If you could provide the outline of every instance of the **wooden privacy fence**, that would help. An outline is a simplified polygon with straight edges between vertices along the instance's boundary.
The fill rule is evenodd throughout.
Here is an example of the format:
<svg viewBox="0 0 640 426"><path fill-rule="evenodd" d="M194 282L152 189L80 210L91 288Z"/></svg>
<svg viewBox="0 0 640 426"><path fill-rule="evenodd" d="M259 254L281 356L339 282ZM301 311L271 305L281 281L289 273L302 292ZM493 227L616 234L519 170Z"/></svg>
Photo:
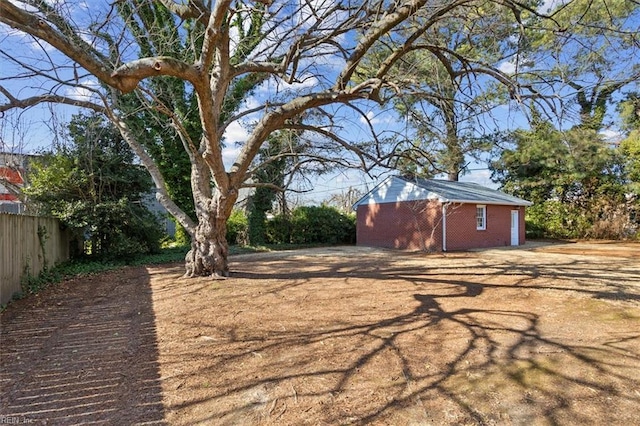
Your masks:
<svg viewBox="0 0 640 426"><path fill-rule="evenodd" d="M59 219L21 215L0 213L0 304L7 303L15 293L21 291L21 280L26 279L28 275L37 276L45 267L50 267L58 263L69 259L69 233L61 229Z"/></svg>

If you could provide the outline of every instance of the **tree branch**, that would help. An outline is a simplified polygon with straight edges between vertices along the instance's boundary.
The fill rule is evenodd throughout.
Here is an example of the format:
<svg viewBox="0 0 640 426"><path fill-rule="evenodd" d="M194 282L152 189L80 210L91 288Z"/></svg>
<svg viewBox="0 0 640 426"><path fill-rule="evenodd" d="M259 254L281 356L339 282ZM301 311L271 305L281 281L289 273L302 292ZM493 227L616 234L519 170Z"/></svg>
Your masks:
<svg viewBox="0 0 640 426"><path fill-rule="evenodd" d="M209 8L203 4L202 0L191 0L186 4L179 4L171 0L160 0L165 7L183 20L193 19L205 26L209 23L207 18L211 12Z"/></svg>
<svg viewBox="0 0 640 426"><path fill-rule="evenodd" d="M157 165L135 137L127 125L111 108L105 107L104 112L110 120L118 129L123 138L138 157L149 173L154 183L156 190L156 198L167 210L185 229L191 235L195 235L196 224L191 218L178 207L168 194L165 181Z"/></svg>
<svg viewBox="0 0 640 426"><path fill-rule="evenodd" d="M87 43L76 43L69 39L63 34L56 30L42 17L22 10L15 6L8 0L0 0L0 21L27 34L29 34L50 44L64 54L75 61L88 71L99 79L107 84L122 90L122 84L120 80L111 76L109 66L105 63L93 56L94 52Z"/></svg>
<svg viewBox="0 0 640 426"><path fill-rule="evenodd" d="M57 103L86 108L101 113L105 113L105 108L102 106L92 102L80 100L58 95L49 94L31 97L24 99L18 99L11 95L4 87L0 86L0 92L9 99L8 103L0 105L0 114L15 108L24 109L35 106L42 103Z"/></svg>
<svg viewBox="0 0 640 426"><path fill-rule="evenodd" d="M209 16L199 61L201 67L203 72L207 73L213 62L214 55L219 45L218 40L224 30L228 32L228 29L224 23L226 17L229 12L229 7L231 3L231 0L220 0L215 2L215 4Z"/></svg>
<svg viewBox="0 0 640 426"><path fill-rule="evenodd" d="M427 3L427 0L410 0L394 8L392 12L387 14L380 20L372 24L370 28L359 41L358 44L349 57L346 65L338 77L335 86L337 90L344 89L347 85L361 60L374 44L377 41L384 35L388 33L395 27L417 12L422 7ZM430 20L434 20L461 5L471 1L472 0L456 0L447 4L439 10L432 13Z"/></svg>
<svg viewBox="0 0 640 426"><path fill-rule="evenodd" d="M251 134L243 146L229 173L230 179L230 184L235 187L239 187L244 176L262 144L269 134L283 125L287 119L291 119L303 112L316 107L334 103L347 102L357 99L364 99L368 97L370 93L362 92L353 92L349 91L337 92L328 91L310 95L302 96L292 100L266 113L253 130Z"/></svg>
<svg viewBox="0 0 640 426"><path fill-rule="evenodd" d="M119 85L118 89L124 93L128 93L134 90L141 80L149 77L162 75L176 77L184 79L195 85L199 83L200 74L198 68L171 57L162 56L160 57L152 57L139 59L125 64L114 70L111 76L119 81Z"/></svg>

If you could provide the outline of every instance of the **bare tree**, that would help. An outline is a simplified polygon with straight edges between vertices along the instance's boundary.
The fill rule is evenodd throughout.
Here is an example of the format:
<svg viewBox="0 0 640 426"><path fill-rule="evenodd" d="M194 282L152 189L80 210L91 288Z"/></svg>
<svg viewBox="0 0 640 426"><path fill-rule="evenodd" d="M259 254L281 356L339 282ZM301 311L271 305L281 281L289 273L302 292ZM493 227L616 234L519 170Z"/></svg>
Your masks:
<svg viewBox="0 0 640 426"><path fill-rule="evenodd" d="M23 48L11 51L5 42L0 52L12 74L11 84L0 85L1 112L14 108L27 108L44 102L72 105L101 112L115 124L150 173L157 188L157 198L192 236L192 248L186 259L187 276L228 276L226 223L241 188L250 177L260 148L274 130L294 129L313 143L305 153L321 161L369 169L377 165L387 165L396 153L394 144L376 135L367 114L370 103L380 104L406 89L403 81L394 79L392 71L412 51L423 50L449 66L498 81L516 98L521 91L497 65L450 49L445 45L427 42L429 29L445 21L486 20L487 28L496 9L511 17L499 34L518 33L526 23L522 16L536 15L536 1L496 0L403 0L396 2L380 0L249 1L243 0L195 0L186 2L139 0L123 0L106 4L62 2L0 0L0 20L7 32L5 38L23 35ZM178 135L191 162L191 183L197 221L193 221L172 201L159 166L143 147L139 133L128 124L132 114L126 99L133 94L142 102L136 104L162 114ZM194 97L201 137L194 139L187 127L194 125L180 112L168 106L154 82L164 79L187 82ZM224 164L225 132L234 124L245 119L252 124L230 167ZM360 117L372 132L361 142L342 137L340 129L351 126L345 117ZM250 104L237 101L245 94L240 83L248 81L253 92L256 80L269 90L268 96L256 96ZM504 58L515 55L518 45L504 42ZM168 15L178 31L169 34L164 30ZM376 54L375 69L364 63L369 54ZM143 44L141 39L160 38L163 43Z"/></svg>

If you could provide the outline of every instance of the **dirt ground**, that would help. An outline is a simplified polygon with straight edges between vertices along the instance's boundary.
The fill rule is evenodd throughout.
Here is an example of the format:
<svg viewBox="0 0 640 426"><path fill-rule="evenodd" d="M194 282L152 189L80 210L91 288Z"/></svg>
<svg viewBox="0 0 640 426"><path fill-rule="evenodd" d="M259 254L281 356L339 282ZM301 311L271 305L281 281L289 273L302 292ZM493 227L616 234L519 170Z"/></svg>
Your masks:
<svg viewBox="0 0 640 426"><path fill-rule="evenodd" d="M640 244L530 243L523 248L440 254L411 253L356 247L342 247L232 256L233 277L227 280L182 279L182 265L136 268L68 281L10 306L1 316L0 375L0 423L67 424L268 425L527 425L640 424Z"/></svg>

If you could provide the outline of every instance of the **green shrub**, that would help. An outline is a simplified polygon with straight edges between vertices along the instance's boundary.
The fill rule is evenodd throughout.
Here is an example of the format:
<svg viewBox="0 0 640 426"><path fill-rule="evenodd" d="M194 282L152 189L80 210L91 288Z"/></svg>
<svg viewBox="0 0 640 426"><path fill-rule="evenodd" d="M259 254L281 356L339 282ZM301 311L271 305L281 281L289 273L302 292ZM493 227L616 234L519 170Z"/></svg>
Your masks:
<svg viewBox="0 0 640 426"><path fill-rule="evenodd" d="M290 218L286 215L281 214L266 222L265 230L266 242L268 244L290 244L291 240L292 224Z"/></svg>
<svg viewBox="0 0 640 426"><path fill-rule="evenodd" d="M280 214L267 223L267 234L268 242L272 244L351 244L355 242L355 216L342 214L334 208L325 206L304 206L296 208L288 218Z"/></svg>
<svg viewBox="0 0 640 426"><path fill-rule="evenodd" d="M627 238L634 233L630 230L628 218L625 214L624 209L605 209L606 205L600 208L598 216L588 212L597 210L593 208L589 209L576 204L562 203L556 200L549 200L534 205L528 208L526 214L526 230L528 238L558 238L562 239L569 238L601 238L614 239Z"/></svg>
<svg viewBox="0 0 640 426"><path fill-rule="evenodd" d="M247 227L248 228L247 218L245 214L242 210L234 210L227 221L226 230L226 238L229 245L246 244ZM190 236L182 226L176 223L176 230L174 240L175 245L180 246L191 246L191 241Z"/></svg>
<svg viewBox="0 0 640 426"><path fill-rule="evenodd" d="M164 232L155 215L140 204L128 202L125 198L115 203L105 203L98 206L96 218L89 231L91 243L98 245L92 248L92 256L105 259L123 259L140 255L158 253Z"/></svg>
<svg viewBox="0 0 640 426"><path fill-rule="evenodd" d="M191 240L190 236L182 225L180 225L176 220L176 228L174 237L174 241L176 246L191 246Z"/></svg>
<svg viewBox="0 0 640 426"><path fill-rule="evenodd" d="M240 210L234 210L227 221L227 225L226 238L229 245L246 244L248 223L247 218L244 212Z"/></svg>

